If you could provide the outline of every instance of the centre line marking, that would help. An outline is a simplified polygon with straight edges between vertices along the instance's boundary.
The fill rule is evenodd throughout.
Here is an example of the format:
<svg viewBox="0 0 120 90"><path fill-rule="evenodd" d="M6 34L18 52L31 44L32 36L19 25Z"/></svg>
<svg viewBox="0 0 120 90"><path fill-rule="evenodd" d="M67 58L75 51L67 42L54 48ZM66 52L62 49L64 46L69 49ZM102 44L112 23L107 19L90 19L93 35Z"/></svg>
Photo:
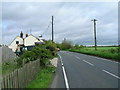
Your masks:
<svg viewBox="0 0 120 90"><path fill-rule="evenodd" d="M113 74L112 73L105 70L101 70L104 72L112 76L118 78L116 79L120 79L120 77L117 76Z"/></svg>
<svg viewBox="0 0 120 90"><path fill-rule="evenodd" d="M76 56L77 59L81 59L80 58Z"/></svg>
<svg viewBox="0 0 120 90"><path fill-rule="evenodd" d="M85 60L83 60L83 61L92 66L95 66L93 64Z"/></svg>
<svg viewBox="0 0 120 90"><path fill-rule="evenodd" d="M65 70L65 67L64 67L62 59L60 55L58 54L59 55L62 66L62 69L64 77L65 83L67 90L70 90L67 77Z"/></svg>

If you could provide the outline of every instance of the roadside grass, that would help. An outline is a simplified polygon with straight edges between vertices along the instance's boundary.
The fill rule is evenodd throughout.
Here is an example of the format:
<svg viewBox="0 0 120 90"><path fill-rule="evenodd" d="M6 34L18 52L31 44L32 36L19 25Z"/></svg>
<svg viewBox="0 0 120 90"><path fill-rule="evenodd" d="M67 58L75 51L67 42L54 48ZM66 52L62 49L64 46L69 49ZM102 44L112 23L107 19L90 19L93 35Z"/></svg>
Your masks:
<svg viewBox="0 0 120 90"><path fill-rule="evenodd" d="M97 50L94 49L94 47L85 47L83 48L73 49L69 49L69 51L81 53L85 54L98 56L103 58L112 59L118 61L119 59L119 54L118 56L119 52L119 48L118 50L119 47L97 47Z"/></svg>
<svg viewBox="0 0 120 90"><path fill-rule="evenodd" d="M28 85L26 88L49 88L49 87L52 82L53 78L53 74L55 73L56 69L55 67L51 66L46 66L48 67L41 68L41 69L38 73L35 79L29 84Z"/></svg>
<svg viewBox="0 0 120 90"><path fill-rule="evenodd" d="M2 80L2 64L0 62L0 83Z"/></svg>
<svg viewBox="0 0 120 90"><path fill-rule="evenodd" d="M15 69L19 68L15 62L5 62L7 63L3 63L2 66L2 74L3 76L8 74L15 70Z"/></svg>

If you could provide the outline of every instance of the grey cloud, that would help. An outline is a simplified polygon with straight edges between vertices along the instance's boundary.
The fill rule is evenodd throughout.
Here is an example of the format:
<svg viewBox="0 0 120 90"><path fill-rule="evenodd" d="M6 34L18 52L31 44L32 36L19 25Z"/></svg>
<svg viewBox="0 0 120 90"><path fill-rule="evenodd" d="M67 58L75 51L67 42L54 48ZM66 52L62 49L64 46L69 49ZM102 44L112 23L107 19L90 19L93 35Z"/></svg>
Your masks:
<svg viewBox="0 0 120 90"><path fill-rule="evenodd" d="M60 42L64 39L62 38L66 38L73 41L73 43L78 43L83 45L90 44L94 44L93 33L93 29L91 19L95 18L98 19L97 27L98 43L101 44L116 44L117 40L117 16L116 3L84 3L80 2L82 3L4 3L3 5L3 9L2 13L3 17L3 30L4 42L5 44L9 44L14 37L18 35L21 30L25 33L30 32L30 29L32 29L32 34L38 36L44 32L43 38L47 39L51 39L51 16L54 15L54 26L55 40L56 42ZM49 27L47 31L46 30L48 26L49 24ZM7 41L8 38L10 38L10 41ZM11 34L14 33L14 35Z"/></svg>

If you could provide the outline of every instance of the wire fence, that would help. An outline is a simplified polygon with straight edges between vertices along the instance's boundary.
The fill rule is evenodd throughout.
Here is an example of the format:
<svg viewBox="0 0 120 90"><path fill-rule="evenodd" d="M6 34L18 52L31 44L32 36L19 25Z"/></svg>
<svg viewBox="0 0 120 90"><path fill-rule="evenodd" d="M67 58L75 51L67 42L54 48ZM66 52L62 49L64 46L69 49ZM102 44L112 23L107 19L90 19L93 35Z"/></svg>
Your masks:
<svg viewBox="0 0 120 90"><path fill-rule="evenodd" d="M1 83L1 87L2 89L7 88L25 88L28 84L29 83L34 79L36 75L40 70L40 61L38 60L34 61L33 61L24 65L22 68L17 69L11 73L3 77Z"/></svg>

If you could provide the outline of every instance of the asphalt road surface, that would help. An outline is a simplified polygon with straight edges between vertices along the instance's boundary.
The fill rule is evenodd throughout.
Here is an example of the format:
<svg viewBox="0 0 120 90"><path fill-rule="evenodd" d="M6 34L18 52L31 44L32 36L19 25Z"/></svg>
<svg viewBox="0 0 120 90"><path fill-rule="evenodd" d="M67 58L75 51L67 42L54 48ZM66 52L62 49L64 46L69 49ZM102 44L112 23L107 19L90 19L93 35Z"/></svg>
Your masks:
<svg viewBox="0 0 120 90"><path fill-rule="evenodd" d="M118 67L120 64L120 63L106 59L101 58L93 56L77 53L65 51L60 51L59 54L59 59L57 71L56 75L53 82L51 86L53 88L120 88L119 86L120 80L120 74L118 72Z"/></svg>

